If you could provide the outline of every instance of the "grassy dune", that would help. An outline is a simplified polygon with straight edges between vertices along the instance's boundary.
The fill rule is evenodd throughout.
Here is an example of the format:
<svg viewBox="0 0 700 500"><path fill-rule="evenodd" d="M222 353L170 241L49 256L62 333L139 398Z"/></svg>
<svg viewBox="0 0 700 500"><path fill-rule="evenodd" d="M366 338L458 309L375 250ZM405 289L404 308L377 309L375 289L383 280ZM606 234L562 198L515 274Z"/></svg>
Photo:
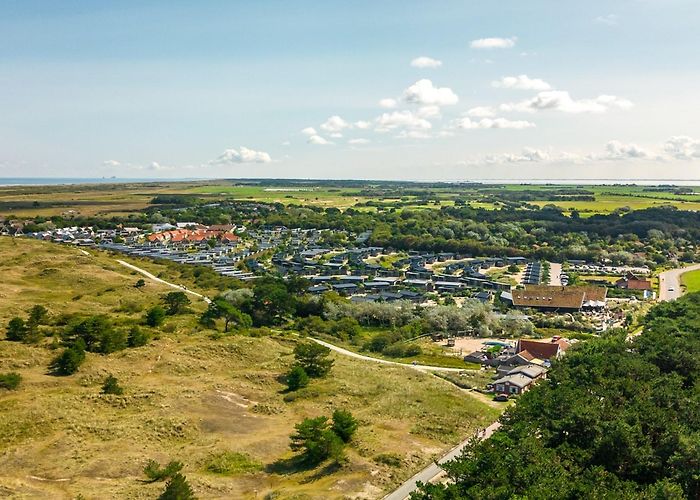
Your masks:
<svg viewBox="0 0 700 500"><path fill-rule="evenodd" d="M55 353L48 338L40 347L0 341L0 372L18 371L24 379L18 391L0 393L0 496L54 498L153 498L163 487L162 483L145 484L141 470L148 459L183 461L187 478L201 498L253 498L275 493L284 498L376 498L475 429L494 421L499 411L455 388L444 380L406 368L384 366L338 357L331 377L313 383L293 396L285 394L279 377L291 363L295 336L254 338L240 334L215 340L197 326L194 314L169 319L150 345L105 356L91 353L78 373L69 377L48 376L46 368ZM0 318L3 323L37 303L44 303L54 318L65 313L109 313L121 324L137 322L142 313L136 309L156 303L167 288L150 283L141 292L132 287L137 277L104 254L82 255L78 249L19 239L0 238L0 265L5 285L0 291ZM348 449L348 463L337 469L324 465L308 470L299 467L288 448L288 437L296 423L306 416L328 415L336 408L350 409L363 423L353 444ZM101 383L112 372L126 390L123 396L100 395Z"/></svg>

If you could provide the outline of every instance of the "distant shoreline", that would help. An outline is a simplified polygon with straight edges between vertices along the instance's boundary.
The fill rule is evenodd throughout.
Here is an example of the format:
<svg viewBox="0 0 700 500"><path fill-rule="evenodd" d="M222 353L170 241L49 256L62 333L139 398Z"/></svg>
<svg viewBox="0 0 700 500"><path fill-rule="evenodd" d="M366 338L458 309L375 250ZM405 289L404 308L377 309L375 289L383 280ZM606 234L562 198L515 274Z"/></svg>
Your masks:
<svg viewBox="0 0 700 500"><path fill-rule="evenodd" d="M215 178L209 179L195 178L80 178L18 177L16 178L0 178L0 187L25 186L48 186L94 184L135 184L157 182L215 182L228 181L246 183L264 182L269 185L290 183L294 184L303 183L307 184L317 182L329 183L336 182L364 182L442 184L448 185L463 184L496 184L519 185L625 185L656 186L660 185L681 186L700 186L700 179L544 179L484 179L462 180L398 180L376 179L310 179L290 178L286 179L272 178Z"/></svg>

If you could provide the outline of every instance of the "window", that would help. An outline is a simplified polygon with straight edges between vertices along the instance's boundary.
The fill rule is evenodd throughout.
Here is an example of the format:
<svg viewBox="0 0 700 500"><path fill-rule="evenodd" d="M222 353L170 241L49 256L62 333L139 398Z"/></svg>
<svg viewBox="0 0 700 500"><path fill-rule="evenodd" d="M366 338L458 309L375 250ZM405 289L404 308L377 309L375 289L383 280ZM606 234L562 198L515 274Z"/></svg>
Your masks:
<svg viewBox="0 0 700 500"><path fill-rule="evenodd" d="M511 394L516 394L518 392L518 388L513 386L512 385L509 389Z"/></svg>

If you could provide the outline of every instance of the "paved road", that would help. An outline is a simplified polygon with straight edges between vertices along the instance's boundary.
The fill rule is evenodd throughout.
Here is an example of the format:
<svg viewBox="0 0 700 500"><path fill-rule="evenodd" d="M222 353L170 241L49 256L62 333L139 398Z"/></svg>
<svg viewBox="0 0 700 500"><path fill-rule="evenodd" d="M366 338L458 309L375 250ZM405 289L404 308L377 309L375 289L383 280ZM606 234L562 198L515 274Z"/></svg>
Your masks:
<svg viewBox="0 0 700 500"><path fill-rule="evenodd" d="M405 500L413 492L417 489L417 483L421 482L425 483L429 482L442 474L443 470L439 465L451 460L460 455L464 447L471 441L472 437L469 437L455 447L438 460L437 463L434 462L402 484L399 488L384 497L384 500ZM501 425L498 421L488 427L482 432L477 435L480 440L489 438Z"/></svg>
<svg viewBox="0 0 700 500"><path fill-rule="evenodd" d="M143 275L148 278L152 280L166 285L173 288L183 291L188 294L195 296L204 300L205 302L209 303L212 301L207 297L198 293L190 290L182 286L171 283L157 277L151 273L145 270L134 265L121 260L117 260L118 263Z"/></svg>
<svg viewBox="0 0 700 500"><path fill-rule="evenodd" d="M674 269L660 273L659 276L659 301L667 301L674 300L680 297L683 291L681 287L680 276L686 272L700 269L700 264L696 264L690 266ZM673 291L670 290L672 287Z"/></svg>
<svg viewBox="0 0 700 500"><path fill-rule="evenodd" d="M339 347L335 345L315 338L311 338L313 341L341 354L358 359L385 364L398 366L415 369L421 371L461 372L467 369L465 368L460 368L440 367L438 366L402 363L381 359L369 356L362 355L352 351Z"/></svg>

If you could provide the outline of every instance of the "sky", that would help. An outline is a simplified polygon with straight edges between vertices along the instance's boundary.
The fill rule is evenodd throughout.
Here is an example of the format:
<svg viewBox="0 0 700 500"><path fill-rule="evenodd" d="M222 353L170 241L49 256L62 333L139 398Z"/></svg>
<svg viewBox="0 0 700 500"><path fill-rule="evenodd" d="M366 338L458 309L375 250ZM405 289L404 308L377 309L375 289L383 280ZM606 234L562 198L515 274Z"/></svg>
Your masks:
<svg viewBox="0 0 700 500"><path fill-rule="evenodd" d="M700 3L696 0L589 0L585 2L541 0L457 1L205 1L73 1L0 0L0 177L237 178L386 179L462 181L492 179L700 179Z"/></svg>

